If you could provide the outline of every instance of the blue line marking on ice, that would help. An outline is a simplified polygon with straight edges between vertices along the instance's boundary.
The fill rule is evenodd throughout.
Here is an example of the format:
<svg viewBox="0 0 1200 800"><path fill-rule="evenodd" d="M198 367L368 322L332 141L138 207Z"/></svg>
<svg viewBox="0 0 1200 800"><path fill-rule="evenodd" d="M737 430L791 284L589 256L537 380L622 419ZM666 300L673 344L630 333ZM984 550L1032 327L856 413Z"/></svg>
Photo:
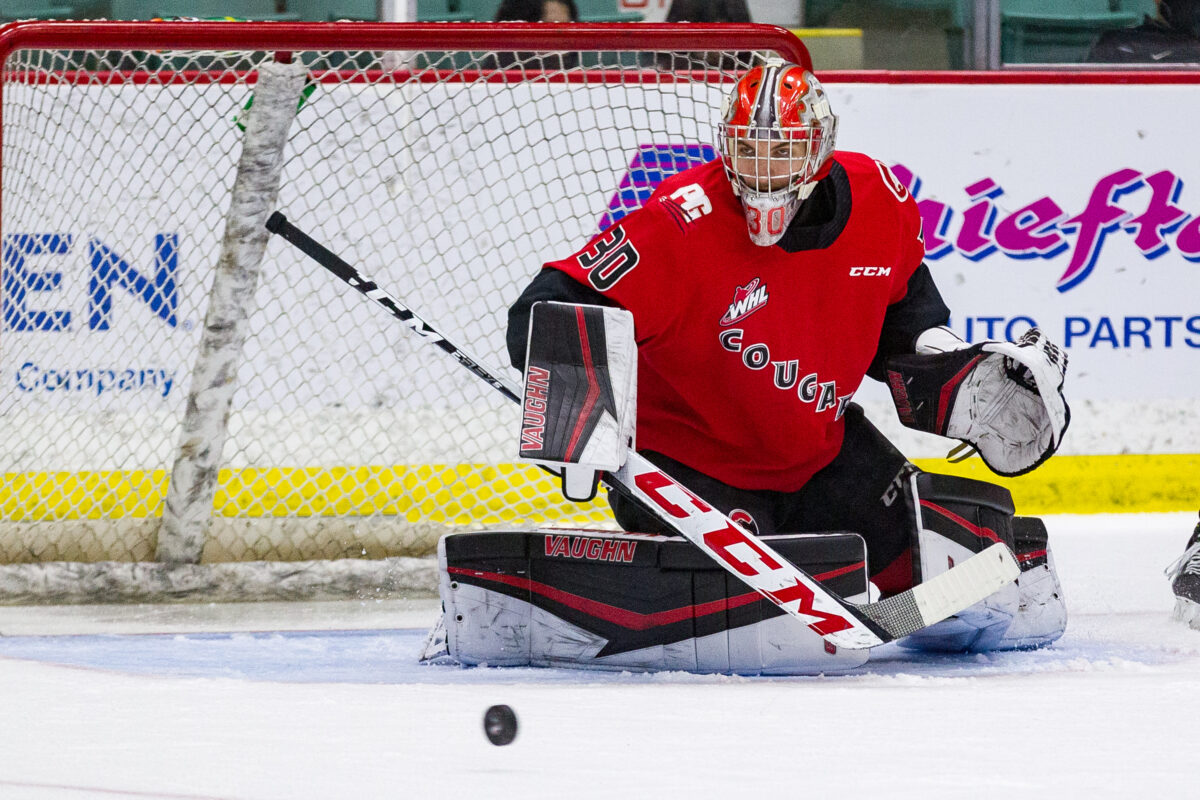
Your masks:
<svg viewBox="0 0 1200 800"><path fill-rule="evenodd" d="M17 636L0 638L0 657L132 674L171 677L222 678L273 682L395 684L522 684L683 683L755 680L772 681L805 681L815 677L749 677L687 674L682 672L638 673L536 668L475 668L418 664L417 659L425 638L424 630L378 630L176 634ZM856 671L824 680L853 680L865 677L976 678L1159 666L1178 660L1177 654L1116 641L1106 641L1085 637L1073 638L1069 635L1052 647L1038 651L974 654L918 654L890 645L874 650L871 661Z"/></svg>

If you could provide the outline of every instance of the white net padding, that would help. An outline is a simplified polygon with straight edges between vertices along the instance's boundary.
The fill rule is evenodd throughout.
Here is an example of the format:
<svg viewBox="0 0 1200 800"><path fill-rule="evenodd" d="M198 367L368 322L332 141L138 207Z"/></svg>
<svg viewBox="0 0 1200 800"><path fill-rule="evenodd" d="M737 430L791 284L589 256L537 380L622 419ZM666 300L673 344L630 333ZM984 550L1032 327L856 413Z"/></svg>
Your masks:
<svg viewBox="0 0 1200 800"><path fill-rule="evenodd" d="M205 506L198 562L327 561L427 555L446 531L550 524L611 525L604 501L582 506L564 502L549 477L514 460L518 408L276 237L269 241L244 302L244 329L234 362L215 377L196 368L219 282L214 282L261 66L284 49L303 72L283 148L277 208L483 361L506 366L505 312L544 260L570 252L644 199L662 176L711 158L722 96L741 71L769 54L797 58L803 47L776 29L747 26L695 30L686 53L673 26L586 26L562 37L549 54L547 26L156 23L80 25L37 23L0 33L3 61L0 214L4 272L0 292L0 563L154 561L169 487L180 462L204 448L183 434L188 402L223 380L231 387L227 422L215 438L213 494Z"/></svg>

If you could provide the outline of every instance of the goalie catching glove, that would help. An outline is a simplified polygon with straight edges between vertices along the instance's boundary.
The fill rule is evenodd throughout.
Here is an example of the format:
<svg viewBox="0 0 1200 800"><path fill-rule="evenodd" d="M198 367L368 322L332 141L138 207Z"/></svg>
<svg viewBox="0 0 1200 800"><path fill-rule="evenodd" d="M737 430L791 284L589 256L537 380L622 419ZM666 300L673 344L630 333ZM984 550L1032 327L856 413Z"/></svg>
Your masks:
<svg viewBox="0 0 1200 800"><path fill-rule="evenodd" d="M935 348L949 351L889 357L886 363L888 385L901 420L907 427L962 440L975 448L989 469L1003 476L1017 476L1033 470L1057 450L1070 420L1070 411L1062 392L1068 356L1034 327L1014 342L987 341L969 347L964 342L961 349ZM944 337L953 335L944 329L938 329Z"/></svg>
<svg viewBox="0 0 1200 800"><path fill-rule="evenodd" d="M595 498L600 471L616 471L624 464L628 450L633 447L636 398L636 348L632 313L618 308L541 301L532 305L522 401L522 418L518 457L523 461L545 465L561 476L564 496L570 500L584 502Z"/></svg>

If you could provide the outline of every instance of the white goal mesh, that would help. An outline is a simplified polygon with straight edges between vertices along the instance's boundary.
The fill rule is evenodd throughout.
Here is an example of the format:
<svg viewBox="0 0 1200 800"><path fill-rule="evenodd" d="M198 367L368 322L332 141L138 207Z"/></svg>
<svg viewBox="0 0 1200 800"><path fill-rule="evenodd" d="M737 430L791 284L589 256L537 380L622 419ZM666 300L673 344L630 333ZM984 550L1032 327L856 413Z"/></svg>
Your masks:
<svg viewBox="0 0 1200 800"><path fill-rule="evenodd" d="M316 25L256 23L29 24L3 28L0 230L3 247L0 335L0 563L154 561L160 524L198 360L259 67L280 51L305 70L283 152L278 207L289 219L371 277L481 360L508 369L504 338L507 308L545 260L568 253L642 201L661 177L712 157L721 98L739 72L766 55L805 58L801 44L777 29L750 26L677 29L658 25L553 27L533 25ZM551 523L603 525L610 519L606 504L568 505L538 470L515 463L516 406L275 237L244 297L245 335L232 380L232 396L205 533L202 563L426 555L446 530Z"/></svg>

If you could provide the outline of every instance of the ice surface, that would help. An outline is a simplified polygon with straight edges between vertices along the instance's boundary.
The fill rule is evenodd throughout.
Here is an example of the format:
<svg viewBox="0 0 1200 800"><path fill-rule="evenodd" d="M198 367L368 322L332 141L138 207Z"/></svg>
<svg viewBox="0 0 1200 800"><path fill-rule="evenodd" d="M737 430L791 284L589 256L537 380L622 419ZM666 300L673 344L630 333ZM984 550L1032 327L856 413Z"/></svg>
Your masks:
<svg viewBox="0 0 1200 800"><path fill-rule="evenodd" d="M1047 520L1072 617L1065 637L1051 649L1027 653L932 657L885 646L858 674L840 677L768 678L417 666L414 659L436 608L429 602L42 608L0 608L0 675L5 723L0 729L0 798L429 798L750 797L1027 798L1195 796L1200 778L1200 633L1168 620L1173 600L1161 569L1182 551L1195 514L1057 516ZM512 705L521 724L516 742L494 747L483 737L482 713L497 702Z"/></svg>

